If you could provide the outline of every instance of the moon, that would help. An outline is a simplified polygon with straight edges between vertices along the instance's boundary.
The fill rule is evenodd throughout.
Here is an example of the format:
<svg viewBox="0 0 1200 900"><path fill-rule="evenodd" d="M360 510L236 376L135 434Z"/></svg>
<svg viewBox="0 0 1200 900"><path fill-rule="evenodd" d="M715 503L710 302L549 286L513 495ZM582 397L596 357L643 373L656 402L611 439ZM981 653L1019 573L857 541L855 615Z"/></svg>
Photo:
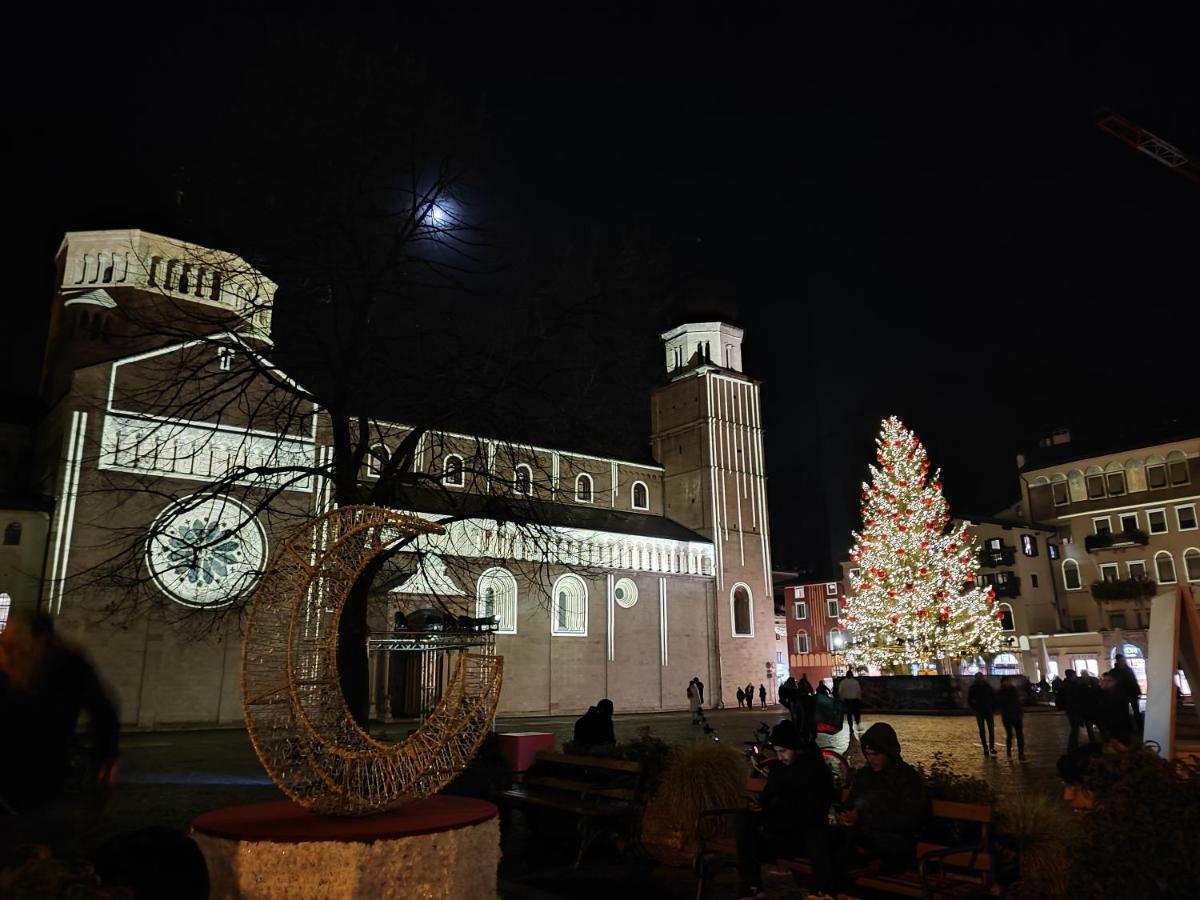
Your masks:
<svg viewBox="0 0 1200 900"><path fill-rule="evenodd" d="M286 795L316 813L365 816L437 793L466 766L488 733L499 700L503 658L488 654L462 652L439 703L414 733L399 743L377 741L356 723L344 699L337 673L338 621L354 583L369 563L399 540L424 533L442 533L442 526L376 506L355 506L336 509L305 524L281 545L255 593L246 626L242 662L243 709L250 739L266 771Z"/></svg>

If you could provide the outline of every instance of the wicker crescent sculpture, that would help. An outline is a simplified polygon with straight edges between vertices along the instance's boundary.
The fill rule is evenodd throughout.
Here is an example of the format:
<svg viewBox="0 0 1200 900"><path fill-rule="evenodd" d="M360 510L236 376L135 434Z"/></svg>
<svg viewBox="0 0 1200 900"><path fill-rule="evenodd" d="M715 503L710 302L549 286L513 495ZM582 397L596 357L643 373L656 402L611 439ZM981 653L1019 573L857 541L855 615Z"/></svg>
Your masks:
<svg viewBox="0 0 1200 900"><path fill-rule="evenodd" d="M251 741L267 772L285 794L316 813L346 815L370 814L433 794L446 785L473 757L489 730L501 691L502 657L462 652L437 706L414 733L398 744L374 740L355 722L344 699L337 674L338 621L352 585L372 559L402 538L442 531L439 525L377 507L341 507L302 526L278 551L254 596L243 646L242 681L244 713Z"/></svg>

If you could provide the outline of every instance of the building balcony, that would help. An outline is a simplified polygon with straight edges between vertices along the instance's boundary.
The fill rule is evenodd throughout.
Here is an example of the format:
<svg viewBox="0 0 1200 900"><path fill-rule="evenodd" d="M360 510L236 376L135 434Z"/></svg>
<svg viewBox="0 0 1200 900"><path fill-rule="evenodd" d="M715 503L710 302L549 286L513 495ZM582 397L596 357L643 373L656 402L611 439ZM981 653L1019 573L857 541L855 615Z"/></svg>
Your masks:
<svg viewBox="0 0 1200 900"><path fill-rule="evenodd" d="M1157 592L1158 586L1154 580L1147 578L1131 578L1129 579L1108 580L1094 582L1090 587L1093 597L1098 600L1133 599L1142 599L1153 596Z"/></svg>
<svg viewBox="0 0 1200 900"><path fill-rule="evenodd" d="M967 582L963 585L965 591L977 586L992 589L998 598L1015 598L1020 596L1020 577L1010 572L1006 572L993 575L981 575L976 583Z"/></svg>
<svg viewBox="0 0 1200 900"><path fill-rule="evenodd" d="M1114 549L1121 549L1136 546L1144 546L1149 543L1149 535L1141 529L1130 529L1120 533L1106 532L1089 535L1085 538L1085 547L1088 553L1094 553Z"/></svg>
<svg viewBox="0 0 1200 900"><path fill-rule="evenodd" d="M991 567L1003 565L1010 566L1014 564L1016 551L1015 547L1003 545L999 548L984 547L980 550L978 558L980 566Z"/></svg>

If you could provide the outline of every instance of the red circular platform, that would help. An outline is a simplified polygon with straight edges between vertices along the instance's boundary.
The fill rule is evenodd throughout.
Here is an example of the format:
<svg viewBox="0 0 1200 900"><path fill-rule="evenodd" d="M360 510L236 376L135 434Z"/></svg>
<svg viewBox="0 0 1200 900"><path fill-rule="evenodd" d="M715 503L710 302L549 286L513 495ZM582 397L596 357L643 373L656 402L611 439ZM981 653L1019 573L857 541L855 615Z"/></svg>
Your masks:
<svg viewBox="0 0 1200 900"><path fill-rule="evenodd" d="M219 809L202 814L192 821L195 832L219 838L244 842L267 841L275 843L294 843L318 841L364 843L435 833L480 824L498 815L497 808L489 802L458 796L438 795L416 801L392 811L364 817L341 817L317 815L290 800L271 801Z"/></svg>

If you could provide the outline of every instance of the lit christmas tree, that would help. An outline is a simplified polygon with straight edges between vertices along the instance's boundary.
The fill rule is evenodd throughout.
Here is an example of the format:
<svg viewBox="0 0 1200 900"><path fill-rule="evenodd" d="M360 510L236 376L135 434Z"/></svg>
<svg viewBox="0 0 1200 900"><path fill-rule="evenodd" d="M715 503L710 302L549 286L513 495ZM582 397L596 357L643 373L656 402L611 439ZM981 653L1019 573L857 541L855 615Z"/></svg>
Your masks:
<svg viewBox="0 0 1200 900"><path fill-rule="evenodd" d="M849 632L848 661L851 666L896 667L916 663L925 666L955 657L973 657L997 651L1002 628L994 590L976 587L976 554L966 522L950 527L949 507L943 496L939 470L930 478L926 452L916 435L893 416L882 422L875 465L870 466L872 485L862 484L862 533L855 532L850 558L860 570L852 585L855 595L844 602L839 624Z"/></svg>

